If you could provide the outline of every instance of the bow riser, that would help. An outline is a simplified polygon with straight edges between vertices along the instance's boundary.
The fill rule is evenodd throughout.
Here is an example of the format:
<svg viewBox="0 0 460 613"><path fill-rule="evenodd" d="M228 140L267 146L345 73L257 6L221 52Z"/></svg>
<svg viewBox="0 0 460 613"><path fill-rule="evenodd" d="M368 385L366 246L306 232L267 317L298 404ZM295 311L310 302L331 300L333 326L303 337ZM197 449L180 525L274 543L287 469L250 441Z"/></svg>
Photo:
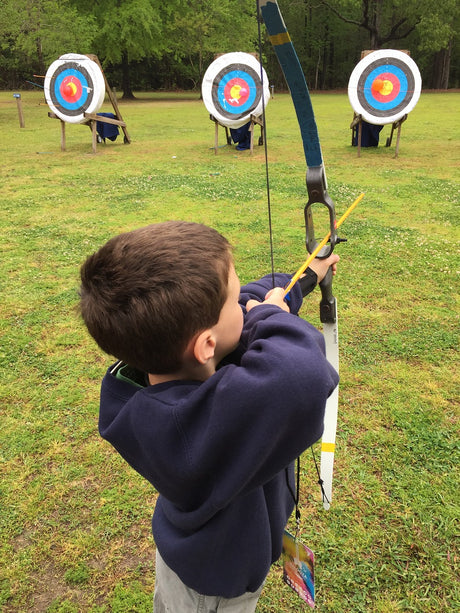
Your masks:
<svg viewBox="0 0 460 613"><path fill-rule="evenodd" d="M309 199L305 207L304 212L306 232L306 246L309 253L311 253L316 249L318 242L315 233L313 218L313 204L319 204L324 206L328 209L330 234L329 244L319 252L318 257L325 258L331 254L337 241L337 234L335 206L327 191L325 171L323 166L319 167L308 167L306 182Z"/></svg>

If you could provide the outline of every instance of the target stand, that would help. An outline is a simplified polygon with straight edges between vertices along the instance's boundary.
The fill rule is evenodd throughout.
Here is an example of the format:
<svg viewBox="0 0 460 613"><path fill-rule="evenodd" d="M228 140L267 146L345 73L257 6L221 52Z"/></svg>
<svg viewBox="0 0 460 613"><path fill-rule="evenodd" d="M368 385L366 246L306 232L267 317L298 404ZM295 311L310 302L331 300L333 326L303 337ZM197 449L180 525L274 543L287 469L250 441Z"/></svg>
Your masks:
<svg viewBox="0 0 460 613"><path fill-rule="evenodd" d="M357 145L357 157L361 156L362 130L363 120L362 115L354 114L353 119L350 125L352 131L351 142L353 146L356 141ZM402 123L407 119L408 115L406 114L400 119L392 124L390 136L387 138L385 147L391 147L394 131L397 130L397 134L395 150L395 158L398 157Z"/></svg>
<svg viewBox="0 0 460 613"><path fill-rule="evenodd" d="M77 123L90 126L92 135L92 151L96 154L98 141L97 126L98 122L119 126L124 131L124 144L130 144L130 139L125 122L121 115L115 95L109 85L97 55L66 54L51 64L46 74L44 88L46 101L51 110L48 114L50 118L59 119L61 123L61 151L66 151L66 142L65 127L66 123ZM98 115L97 112L103 104L106 92L113 107L115 118Z"/></svg>
<svg viewBox="0 0 460 613"><path fill-rule="evenodd" d="M255 55L242 52L233 52L220 55L212 62L206 71L202 83L202 98L211 119L215 124L214 150L216 155L218 150L218 139L219 125L225 129L227 145L232 145L232 139L229 133L229 128L237 129L249 123L250 141L250 150L252 155L254 142L254 131L256 124L262 129L258 144L264 144L264 127L261 117L270 97L268 78Z"/></svg>
<svg viewBox="0 0 460 613"><path fill-rule="evenodd" d="M264 128L263 123L261 119L251 114L249 123L250 123L249 129L250 137L250 150L251 156L253 152L254 140L254 129L256 125L260 125L260 136L258 140L258 145L260 146L264 144ZM232 138L229 132L229 127L221 123L210 113L210 120L215 123L215 128L214 151L217 156L219 146L218 141L219 126L225 129L226 144L230 146L232 145Z"/></svg>
<svg viewBox="0 0 460 613"><path fill-rule="evenodd" d="M387 147L391 146L394 131L397 130L395 157L398 157L402 123L407 119L409 113L415 106L420 96L421 88L421 77L417 66L410 56L409 52L389 49L384 49L376 51L362 51L361 60L356 66L351 74L348 86L348 95L354 114L350 127L352 131L352 144L357 141L357 153L360 158L361 150L363 121L378 126L392 124L391 134L385 143Z"/></svg>

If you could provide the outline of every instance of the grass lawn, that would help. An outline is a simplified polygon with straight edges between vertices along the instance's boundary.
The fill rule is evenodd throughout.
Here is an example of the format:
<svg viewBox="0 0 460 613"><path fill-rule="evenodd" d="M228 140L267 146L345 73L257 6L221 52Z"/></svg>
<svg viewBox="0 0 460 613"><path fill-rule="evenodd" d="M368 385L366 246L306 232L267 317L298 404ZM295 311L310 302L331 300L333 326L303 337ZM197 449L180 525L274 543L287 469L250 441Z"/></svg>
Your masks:
<svg viewBox="0 0 460 613"><path fill-rule="evenodd" d="M264 147L256 147L253 155L226 145L222 129L218 154L213 155L214 126L197 94L139 94L136 101L119 105L133 142L123 145L123 138L100 145L93 155L89 127L67 124L67 151L60 152L60 123L48 118L41 91L22 93L25 127L20 129L14 92L0 92L0 212L0 420L1 501L0 607L3 612L95 613L151 611L154 582L154 546L149 526L156 494L97 434L99 383L112 358L102 354L86 333L76 311L79 267L84 258L114 234L157 221L183 219L203 222L218 228L235 246L237 268L243 283L270 271ZM352 111L345 93L312 95L332 197L339 217L361 191L366 196L339 231L349 241L336 247L342 258L334 285L340 319L341 387L332 509L323 511L311 452L302 457L301 507L302 539L316 554L316 609L321 612L445 612L455 610L459 602L457 521L460 507L458 472L458 264L460 172L460 93L425 93L403 126L398 159L394 147L384 147L391 126L382 129L379 148L363 149L360 158L350 143ZM305 159L290 96L276 93L266 108L275 269L294 272L305 258L303 208L306 202ZM283 583L277 564L270 574L258 608L259 613L300 612L308 609ZM302 314L319 327L318 291L306 299Z"/></svg>

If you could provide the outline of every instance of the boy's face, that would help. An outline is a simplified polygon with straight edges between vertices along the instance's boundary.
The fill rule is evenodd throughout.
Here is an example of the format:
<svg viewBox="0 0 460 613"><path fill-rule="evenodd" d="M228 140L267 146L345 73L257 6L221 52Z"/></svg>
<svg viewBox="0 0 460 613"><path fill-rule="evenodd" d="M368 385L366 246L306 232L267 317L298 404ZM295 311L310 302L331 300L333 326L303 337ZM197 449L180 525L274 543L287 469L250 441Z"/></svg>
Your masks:
<svg viewBox="0 0 460 613"><path fill-rule="evenodd" d="M228 295L220 314L219 320L213 328L213 332L216 338L216 356L219 361L235 349L239 342L243 326L243 313L238 301L240 292L240 282L235 270L233 263L229 272Z"/></svg>

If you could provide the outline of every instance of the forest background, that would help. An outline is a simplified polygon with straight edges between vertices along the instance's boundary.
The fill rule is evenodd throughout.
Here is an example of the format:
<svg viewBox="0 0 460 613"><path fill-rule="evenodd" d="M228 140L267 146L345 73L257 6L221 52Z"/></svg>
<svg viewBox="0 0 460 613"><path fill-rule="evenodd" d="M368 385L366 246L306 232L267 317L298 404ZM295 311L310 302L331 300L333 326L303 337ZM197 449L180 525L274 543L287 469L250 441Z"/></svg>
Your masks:
<svg viewBox="0 0 460 613"><path fill-rule="evenodd" d="M199 90L204 72L216 54L236 51L259 52L255 0L132 0L0 0L0 89L28 89L43 85L38 75L44 75L48 66L63 53L92 53L98 55L110 83L127 98L133 97L133 90ZM295 2L280 0L280 6L310 87L314 90L345 89L351 72L365 49L392 48L409 50L421 72L424 89L460 88L460 4L455 0L328 0L299 0ZM264 28L262 28L262 52L264 64L271 83L277 90L285 90L286 86Z"/></svg>

